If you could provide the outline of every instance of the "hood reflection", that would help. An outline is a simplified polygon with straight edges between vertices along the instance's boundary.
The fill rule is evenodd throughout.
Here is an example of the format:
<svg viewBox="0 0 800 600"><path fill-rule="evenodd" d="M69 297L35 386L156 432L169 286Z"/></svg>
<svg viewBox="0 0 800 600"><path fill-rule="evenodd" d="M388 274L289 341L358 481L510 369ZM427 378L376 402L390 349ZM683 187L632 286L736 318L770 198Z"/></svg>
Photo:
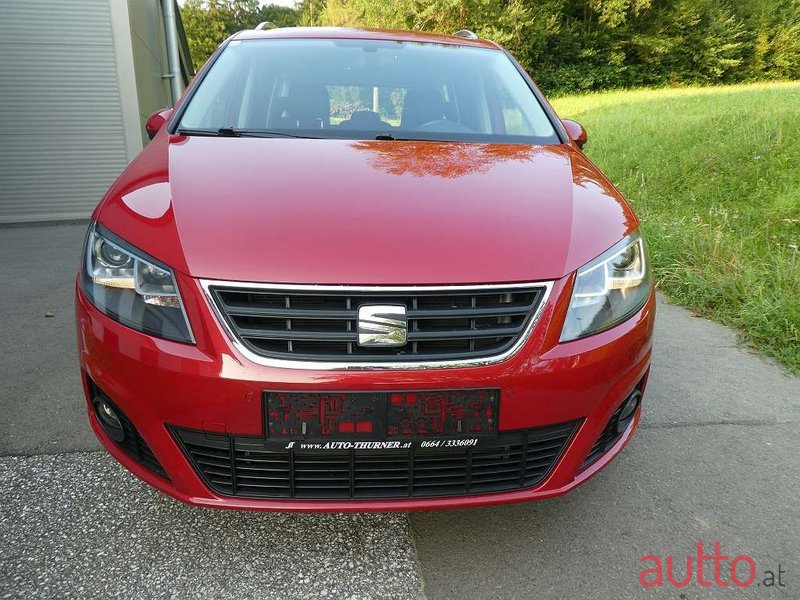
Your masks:
<svg viewBox="0 0 800 600"><path fill-rule="evenodd" d="M475 173L484 173L496 164L502 162L531 160L536 153L543 151L543 147L539 146L508 144L488 144L416 141L411 142L397 141L363 141L354 143L350 147L372 153L369 162L373 167L394 175L403 175L408 174L419 177L432 176L453 179Z"/></svg>
<svg viewBox="0 0 800 600"><path fill-rule="evenodd" d="M131 210L135 213L143 217L151 219L158 219L164 216L170 208L171 202L171 197L170 186L168 182L164 181L139 187L121 196L122 202Z"/></svg>

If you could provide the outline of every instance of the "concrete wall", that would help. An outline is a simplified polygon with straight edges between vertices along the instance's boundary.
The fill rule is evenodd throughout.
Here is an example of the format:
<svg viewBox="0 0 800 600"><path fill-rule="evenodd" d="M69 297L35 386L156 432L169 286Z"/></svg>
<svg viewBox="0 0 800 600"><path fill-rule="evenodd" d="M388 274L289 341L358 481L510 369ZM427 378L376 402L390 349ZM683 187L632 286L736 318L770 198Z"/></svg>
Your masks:
<svg viewBox="0 0 800 600"><path fill-rule="evenodd" d="M138 94L138 112L141 124L140 133L145 144L147 140L143 125L148 116L156 110L173 105L172 101L169 80L162 77L169 72L164 26L160 0L128 0L128 6L136 87Z"/></svg>

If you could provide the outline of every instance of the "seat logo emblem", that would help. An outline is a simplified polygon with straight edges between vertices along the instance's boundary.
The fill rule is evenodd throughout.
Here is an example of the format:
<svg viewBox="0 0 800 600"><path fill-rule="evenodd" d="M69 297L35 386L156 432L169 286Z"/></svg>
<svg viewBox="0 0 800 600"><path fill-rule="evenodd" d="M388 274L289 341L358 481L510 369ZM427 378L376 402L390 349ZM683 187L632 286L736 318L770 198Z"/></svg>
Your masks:
<svg viewBox="0 0 800 600"><path fill-rule="evenodd" d="M358 345L364 347L404 346L407 342L407 318L406 307L402 305L363 305L358 308Z"/></svg>

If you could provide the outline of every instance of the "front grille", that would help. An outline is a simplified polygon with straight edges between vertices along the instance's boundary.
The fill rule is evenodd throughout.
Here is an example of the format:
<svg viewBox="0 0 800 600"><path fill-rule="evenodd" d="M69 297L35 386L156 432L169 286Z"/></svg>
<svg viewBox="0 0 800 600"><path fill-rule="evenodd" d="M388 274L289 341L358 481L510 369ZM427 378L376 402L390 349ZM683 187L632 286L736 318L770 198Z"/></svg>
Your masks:
<svg viewBox="0 0 800 600"><path fill-rule="evenodd" d="M270 450L259 436L229 436L174 428L173 432L196 471L211 489L222 495L255 498L338 499L400 498L470 495L529 488L541 483L554 467L575 430L577 421L543 428L501 433L496 439L474 448L443 449L319 451Z"/></svg>
<svg viewBox="0 0 800 600"><path fill-rule="evenodd" d="M246 348L260 356L288 360L363 362L459 360L497 356L513 347L530 325L547 289L545 285L515 286L485 286L474 288L410 288L398 293L371 288L367 291L344 288L290 290L255 287L234 287L213 283L208 290L231 332ZM358 308L363 305L405 305L407 317L407 343L393 347L361 347L358 343Z"/></svg>

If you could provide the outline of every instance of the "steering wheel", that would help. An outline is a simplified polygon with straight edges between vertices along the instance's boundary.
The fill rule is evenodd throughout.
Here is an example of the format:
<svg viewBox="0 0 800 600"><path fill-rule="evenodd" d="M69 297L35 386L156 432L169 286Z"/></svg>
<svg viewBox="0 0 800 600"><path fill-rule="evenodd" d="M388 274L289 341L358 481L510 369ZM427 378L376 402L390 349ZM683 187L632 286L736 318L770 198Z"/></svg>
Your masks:
<svg viewBox="0 0 800 600"><path fill-rule="evenodd" d="M417 126L415 130L422 131L440 132L453 133L474 133L474 130L458 122L441 119L429 121Z"/></svg>

